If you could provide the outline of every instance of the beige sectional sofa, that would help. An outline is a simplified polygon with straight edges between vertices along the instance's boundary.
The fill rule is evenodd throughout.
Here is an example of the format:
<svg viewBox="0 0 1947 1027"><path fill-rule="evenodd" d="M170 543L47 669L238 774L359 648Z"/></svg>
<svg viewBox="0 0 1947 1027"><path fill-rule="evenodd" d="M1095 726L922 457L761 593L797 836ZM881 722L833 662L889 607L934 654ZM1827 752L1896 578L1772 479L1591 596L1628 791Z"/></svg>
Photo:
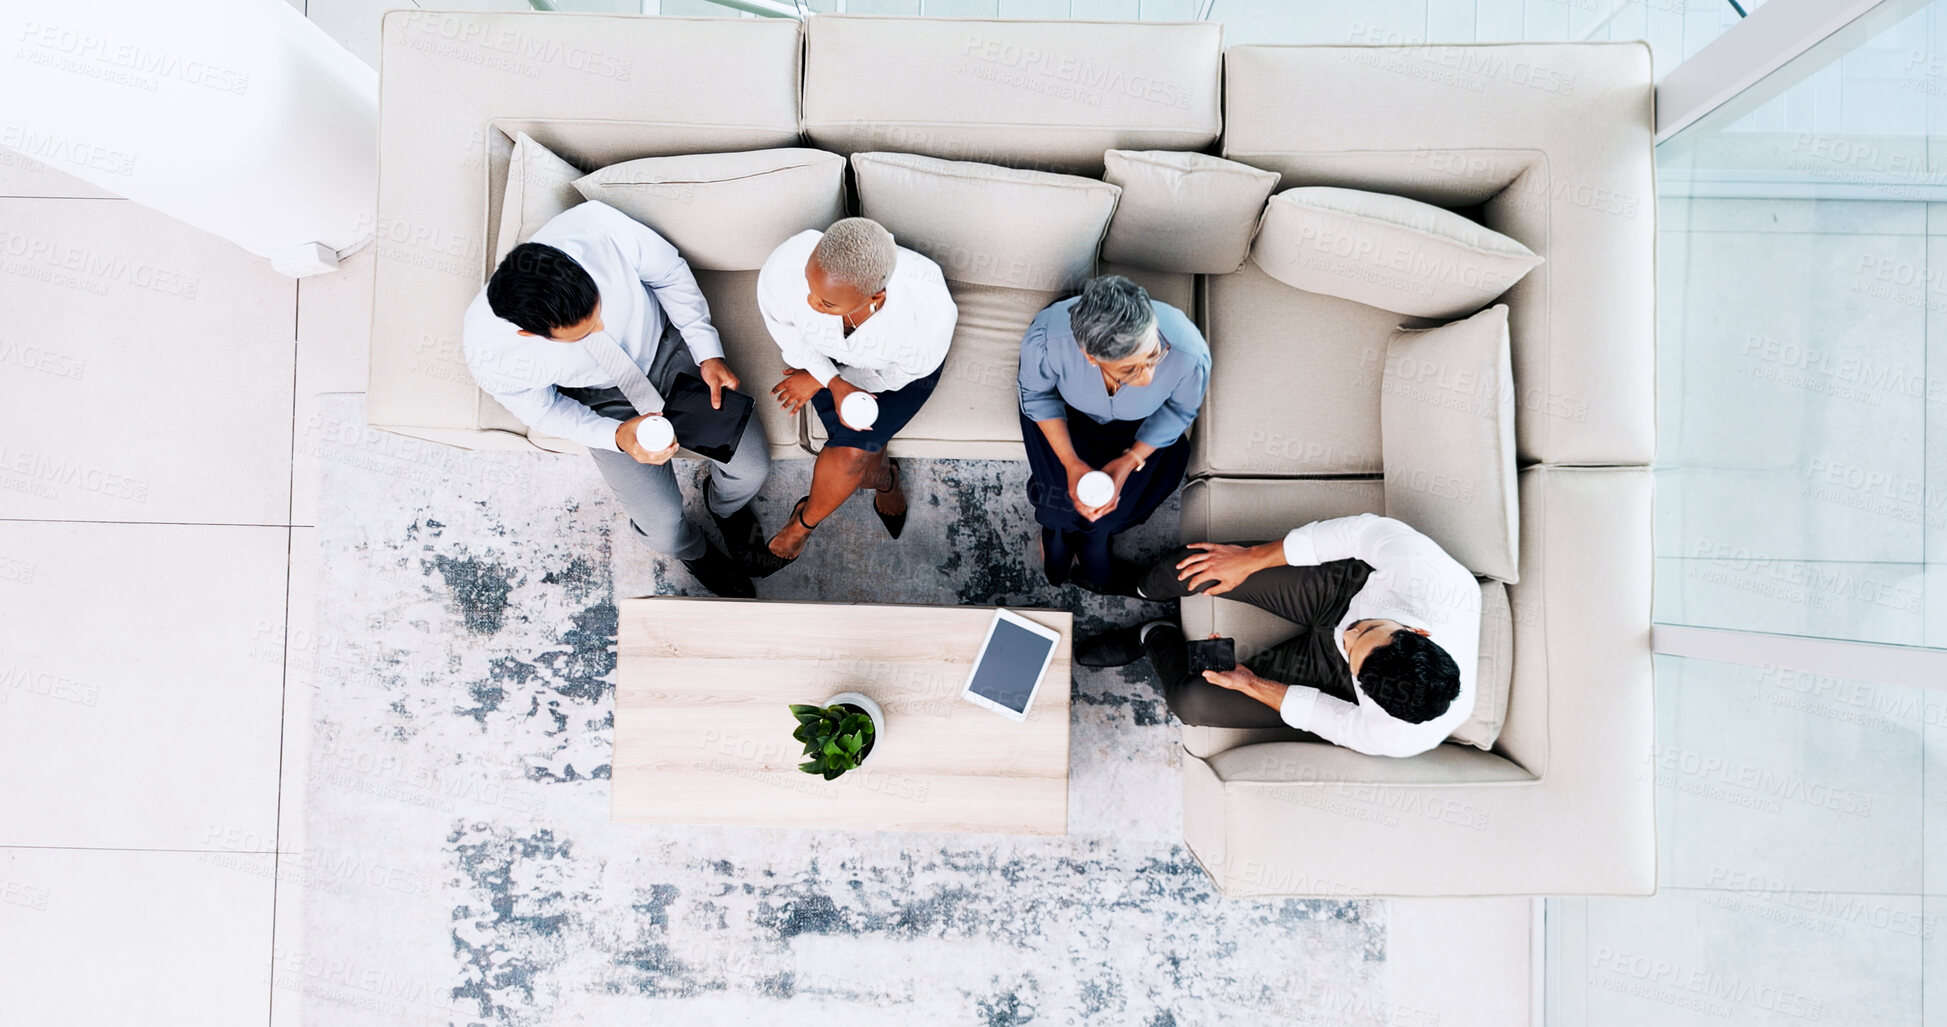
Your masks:
<svg viewBox="0 0 1947 1027"><path fill-rule="evenodd" d="M1481 674L1496 721L1488 750L1454 743L1409 760L1369 757L1285 731L1184 730L1184 824L1187 844L1226 894L1644 894L1654 889L1649 463L1653 448L1653 177L1650 56L1639 44L1222 47L1218 26L817 16L807 22L589 15L399 11L384 18L377 274L368 416L373 426L457 446L573 451L565 441L534 436L473 385L458 344L460 315L491 269L519 133L584 171L642 157L810 146L852 158L847 201L941 262L962 315L941 387L895 451L931 457L1020 457L1013 356L1030 316L1075 283L1073 266L1024 275L1014 249L1044 243L1013 202L969 211L986 235L930 225L922 193L884 169L925 179L988 175L995 188L1102 179L1107 150L1203 152L1279 174L1278 190L1328 185L1408 197L1462 213L1541 258L1504 296L1512 389L1423 365L1413 381L1387 350L1395 331L1445 322L1288 285L1270 258L1191 273L1162 241L1152 255L1124 234L1090 270L1124 272L1197 317L1213 347L1213 373L1182 508L1185 539L1262 540L1313 518L1374 511L1432 494L1399 474L1402 440L1381 431L1389 389L1499 398L1511 422L1506 512L1519 544L1480 586L1485 612ZM754 304L755 265L697 271L734 368L756 382L779 363ZM1289 626L1227 599L1194 598L1182 604L1186 630L1232 633L1246 648L1276 643ZM759 404L776 456L804 455L818 444L816 425Z"/></svg>

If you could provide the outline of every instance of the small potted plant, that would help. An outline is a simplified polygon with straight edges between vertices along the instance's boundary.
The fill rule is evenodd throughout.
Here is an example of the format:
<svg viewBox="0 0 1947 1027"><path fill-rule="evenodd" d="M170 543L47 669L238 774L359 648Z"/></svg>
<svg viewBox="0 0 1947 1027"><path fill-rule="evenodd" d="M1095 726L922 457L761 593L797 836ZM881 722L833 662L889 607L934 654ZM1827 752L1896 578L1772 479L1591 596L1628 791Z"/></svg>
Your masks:
<svg viewBox="0 0 1947 1027"><path fill-rule="evenodd" d="M828 782L857 767L869 756L883 730L883 710L871 699L854 691L831 696L823 705L793 704L788 707L799 723L792 737L805 745L807 760L799 766L804 773L822 775Z"/></svg>

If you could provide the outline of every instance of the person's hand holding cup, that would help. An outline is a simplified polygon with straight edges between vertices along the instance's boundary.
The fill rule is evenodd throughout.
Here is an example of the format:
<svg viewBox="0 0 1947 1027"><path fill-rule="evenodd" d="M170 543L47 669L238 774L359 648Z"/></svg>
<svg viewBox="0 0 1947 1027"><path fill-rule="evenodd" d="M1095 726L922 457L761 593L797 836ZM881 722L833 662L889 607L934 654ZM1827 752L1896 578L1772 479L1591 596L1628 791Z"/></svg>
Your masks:
<svg viewBox="0 0 1947 1027"><path fill-rule="evenodd" d="M664 464L675 455L679 447L673 427L667 419L658 413L650 413L622 422L616 433L617 448L643 464L656 465Z"/></svg>

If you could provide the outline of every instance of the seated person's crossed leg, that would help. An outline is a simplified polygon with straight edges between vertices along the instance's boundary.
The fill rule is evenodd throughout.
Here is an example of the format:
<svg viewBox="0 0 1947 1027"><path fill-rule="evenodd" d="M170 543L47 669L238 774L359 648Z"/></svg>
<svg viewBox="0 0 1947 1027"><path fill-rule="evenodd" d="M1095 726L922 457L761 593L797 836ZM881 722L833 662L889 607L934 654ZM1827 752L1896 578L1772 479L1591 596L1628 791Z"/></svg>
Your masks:
<svg viewBox="0 0 1947 1027"><path fill-rule="evenodd" d="M800 557L812 531L862 487L874 489L874 509L891 537L901 537L908 505L897 467L886 450L892 438L915 417L939 383L958 314L938 265L919 253L896 245L892 235L875 221L857 217L838 220L825 231L803 231L780 245L767 259L758 279L758 305L788 367L772 391L787 414L809 406L826 428L827 441L814 462L810 489L767 545L751 553L751 569L761 577L775 573Z"/></svg>
<svg viewBox="0 0 1947 1027"><path fill-rule="evenodd" d="M757 420L748 422L728 461L710 461L704 506L723 536L728 553L715 547L684 515L682 497L669 462L680 448L674 440L652 452L644 448L636 429L664 410L663 397L685 373L709 385L713 406L721 406L723 391L741 384L724 359L721 342L693 273L675 247L657 233L607 204L590 200L557 216L507 253L464 315L463 348L476 383L534 431L581 443L617 496L634 530L658 551L681 560L704 587L718 596L754 597L756 591L740 563L765 537L749 503L767 478L770 464L767 441Z"/></svg>
<svg viewBox="0 0 1947 1027"><path fill-rule="evenodd" d="M1076 660L1086 666L1116 666L1148 658L1173 713L1186 725L1247 728L1289 726L1366 753L1407 757L1433 748L1472 714L1480 613L1478 586L1474 577L1429 539L1398 521L1367 514L1307 524L1277 541L1247 545L1194 543L1154 566L1139 585L1145 599L1179 599L1199 592L1248 603L1297 625L1299 634L1261 652L1233 670L1190 674L1186 638L1174 622L1158 621L1101 634L1082 643Z"/></svg>

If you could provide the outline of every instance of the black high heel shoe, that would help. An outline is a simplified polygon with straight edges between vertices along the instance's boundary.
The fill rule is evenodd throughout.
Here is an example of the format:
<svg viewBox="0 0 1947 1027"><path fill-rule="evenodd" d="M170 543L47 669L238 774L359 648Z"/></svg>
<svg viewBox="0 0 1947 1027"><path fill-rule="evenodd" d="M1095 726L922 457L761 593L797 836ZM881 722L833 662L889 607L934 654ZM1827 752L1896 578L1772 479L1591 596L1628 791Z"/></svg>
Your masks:
<svg viewBox="0 0 1947 1027"><path fill-rule="evenodd" d="M784 558L772 552L767 542L749 554L747 559L749 572L753 577L767 578L795 561L798 557ZM802 516L809 499L808 495L794 503L792 516L807 532L815 530L816 526L806 522Z"/></svg>
<svg viewBox="0 0 1947 1027"><path fill-rule="evenodd" d="M875 496L874 511L887 529L891 537L896 540L900 538L907 518L907 511L902 511L896 514L889 514L880 510ZM888 457L886 461L889 481L888 487L875 489L875 494L886 494L900 487L900 478L897 465Z"/></svg>

